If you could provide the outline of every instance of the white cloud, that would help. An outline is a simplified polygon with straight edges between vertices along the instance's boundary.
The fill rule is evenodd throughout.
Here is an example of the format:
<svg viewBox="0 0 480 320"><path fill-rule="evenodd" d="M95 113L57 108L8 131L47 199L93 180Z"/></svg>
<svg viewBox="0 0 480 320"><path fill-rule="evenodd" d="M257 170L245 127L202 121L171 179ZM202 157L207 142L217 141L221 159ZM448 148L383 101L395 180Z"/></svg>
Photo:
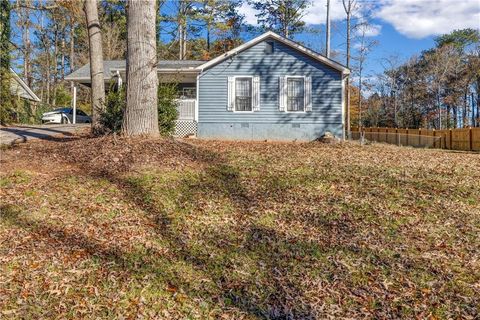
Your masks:
<svg viewBox="0 0 480 320"><path fill-rule="evenodd" d="M381 19L390 24L400 33L408 37L418 39L433 35L438 35L451 32L455 29L470 28L480 28L480 0L378 0L373 4L374 12L374 17ZM308 25L324 24L326 17L326 0L314 0L303 19ZM332 21L340 21L345 19L345 13L341 0L332 0L330 13ZM257 25L256 10L246 3L241 6L239 12L245 15L246 22L253 25ZM377 24L372 26L368 31L366 35L371 37L379 35L381 31L381 26Z"/></svg>
<svg viewBox="0 0 480 320"><path fill-rule="evenodd" d="M307 9L307 13L304 18L304 21L308 24L325 24L326 18L326 0L315 0L312 5ZM330 15L331 21L342 20L346 17L344 9L342 4L340 0L331 1L330 10Z"/></svg>
<svg viewBox="0 0 480 320"><path fill-rule="evenodd" d="M246 23L247 23L251 25L257 25L257 17L254 15L258 13L258 11L251 7L248 3L244 2L240 8L239 9L239 13L243 15L244 15Z"/></svg>
<svg viewBox="0 0 480 320"><path fill-rule="evenodd" d="M358 35L362 35L364 33L366 37L373 37L377 36L381 33L382 27L381 25L375 24L367 24L365 25L361 25L358 30L357 28L357 33Z"/></svg>
<svg viewBox="0 0 480 320"><path fill-rule="evenodd" d="M325 24L326 20L326 0L314 0L307 9L303 20L308 25L316 25ZM346 16L342 2L342 0L333 0L331 2L330 15L331 21L340 21L345 20ZM253 25L258 25L256 15L259 12L247 4L245 1L239 9L239 13L244 15L246 23ZM368 29L366 35L369 36L376 36L380 34L381 29L381 25L374 25ZM361 12L357 11L355 13L358 18L361 18Z"/></svg>
<svg viewBox="0 0 480 320"><path fill-rule="evenodd" d="M315 24L325 24L326 14L326 1L322 0L314 0L312 5L307 8L307 11L303 19L306 23L310 25ZM244 15L246 22L252 25L257 25L257 19L255 15L258 11L253 8L248 4L245 1L239 9L239 13ZM343 6L340 0L332 0L331 3L330 16L332 21L345 19L345 14Z"/></svg>
<svg viewBox="0 0 480 320"><path fill-rule="evenodd" d="M374 15L393 25L398 32L409 37L418 39L433 35L438 35L451 32L455 29L470 28L480 28L480 0L382 0L378 12Z"/></svg>

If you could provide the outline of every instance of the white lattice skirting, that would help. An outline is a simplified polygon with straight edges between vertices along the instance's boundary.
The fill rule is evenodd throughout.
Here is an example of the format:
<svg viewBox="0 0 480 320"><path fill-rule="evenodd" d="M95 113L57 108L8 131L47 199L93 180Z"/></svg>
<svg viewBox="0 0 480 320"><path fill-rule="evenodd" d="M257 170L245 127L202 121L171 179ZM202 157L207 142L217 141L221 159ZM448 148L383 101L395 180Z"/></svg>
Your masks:
<svg viewBox="0 0 480 320"><path fill-rule="evenodd" d="M192 120L177 120L176 122L174 134L175 137L183 138L189 136L193 135L196 136L197 132L197 122Z"/></svg>

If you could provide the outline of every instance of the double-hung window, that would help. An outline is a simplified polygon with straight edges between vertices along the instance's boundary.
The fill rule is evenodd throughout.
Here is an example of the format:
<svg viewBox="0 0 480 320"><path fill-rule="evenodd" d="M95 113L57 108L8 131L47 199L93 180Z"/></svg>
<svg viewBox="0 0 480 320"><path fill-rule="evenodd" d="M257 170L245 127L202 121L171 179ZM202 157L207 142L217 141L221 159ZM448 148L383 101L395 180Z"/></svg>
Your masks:
<svg viewBox="0 0 480 320"><path fill-rule="evenodd" d="M305 79L302 77L287 77L287 111L292 112L301 112L305 111Z"/></svg>
<svg viewBox="0 0 480 320"><path fill-rule="evenodd" d="M295 76L283 76L279 77L279 111L284 112L301 113L308 112L312 112L312 76Z"/></svg>
<svg viewBox="0 0 480 320"><path fill-rule="evenodd" d="M236 112L256 112L260 111L260 76L228 76L227 99L227 111Z"/></svg>
<svg viewBox="0 0 480 320"><path fill-rule="evenodd" d="M235 80L235 111L252 111L252 77L236 77Z"/></svg>

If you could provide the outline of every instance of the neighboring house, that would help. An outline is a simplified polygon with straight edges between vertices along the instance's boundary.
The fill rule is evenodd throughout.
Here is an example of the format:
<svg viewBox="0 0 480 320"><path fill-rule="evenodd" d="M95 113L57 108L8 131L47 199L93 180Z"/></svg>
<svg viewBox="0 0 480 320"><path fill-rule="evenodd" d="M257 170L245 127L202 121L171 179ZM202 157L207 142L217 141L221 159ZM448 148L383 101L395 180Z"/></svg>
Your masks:
<svg viewBox="0 0 480 320"><path fill-rule="evenodd" d="M11 73L10 86L11 94L19 98L33 102L39 102L41 101L35 94L28 86L17 74L14 70L10 68Z"/></svg>
<svg viewBox="0 0 480 320"><path fill-rule="evenodd" d="M256 140L313 140L320 137L328 131L340 138L344 138L344 83L349 71L346 67L292 41L271 32L268 32L210 61L160 61L157 66L160 82L177 82L180 93L178 104L179 116L176 129L176 136L195 135L200 138ZM125 61L105 61L104 66L105 81L110 83L115 77L118 81L125 78ZM86 85L90 84L89 65L85 65L65 78Z"/></svg>

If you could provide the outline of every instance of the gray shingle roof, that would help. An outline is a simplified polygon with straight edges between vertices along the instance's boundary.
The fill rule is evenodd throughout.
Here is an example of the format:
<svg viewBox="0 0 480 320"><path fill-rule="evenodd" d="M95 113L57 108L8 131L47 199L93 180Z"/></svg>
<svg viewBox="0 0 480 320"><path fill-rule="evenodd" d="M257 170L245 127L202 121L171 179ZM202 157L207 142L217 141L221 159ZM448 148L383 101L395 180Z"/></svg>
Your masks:
<svg viewBox="0 0 480 320"><path fill-rule="evenodd" d="M167 69L183 69L194 68L203 64L206 61L186 60L160 60L157 65L159 71ZM115 70L126 70L126 60L108 60L104 62L104 76L105 80L109 80L113 74ZM73 72L64 78L66 80L86 80L90 78L90 64L88 63Z"/></svg>
<svg viewBox="0 0 480 320"><path fill-rule="evenodd" d="M205 63L207 61L187 60L160 60L157 65L157 66L159 70L164 69L189 68L194 68L199 66Z"/></svg>

